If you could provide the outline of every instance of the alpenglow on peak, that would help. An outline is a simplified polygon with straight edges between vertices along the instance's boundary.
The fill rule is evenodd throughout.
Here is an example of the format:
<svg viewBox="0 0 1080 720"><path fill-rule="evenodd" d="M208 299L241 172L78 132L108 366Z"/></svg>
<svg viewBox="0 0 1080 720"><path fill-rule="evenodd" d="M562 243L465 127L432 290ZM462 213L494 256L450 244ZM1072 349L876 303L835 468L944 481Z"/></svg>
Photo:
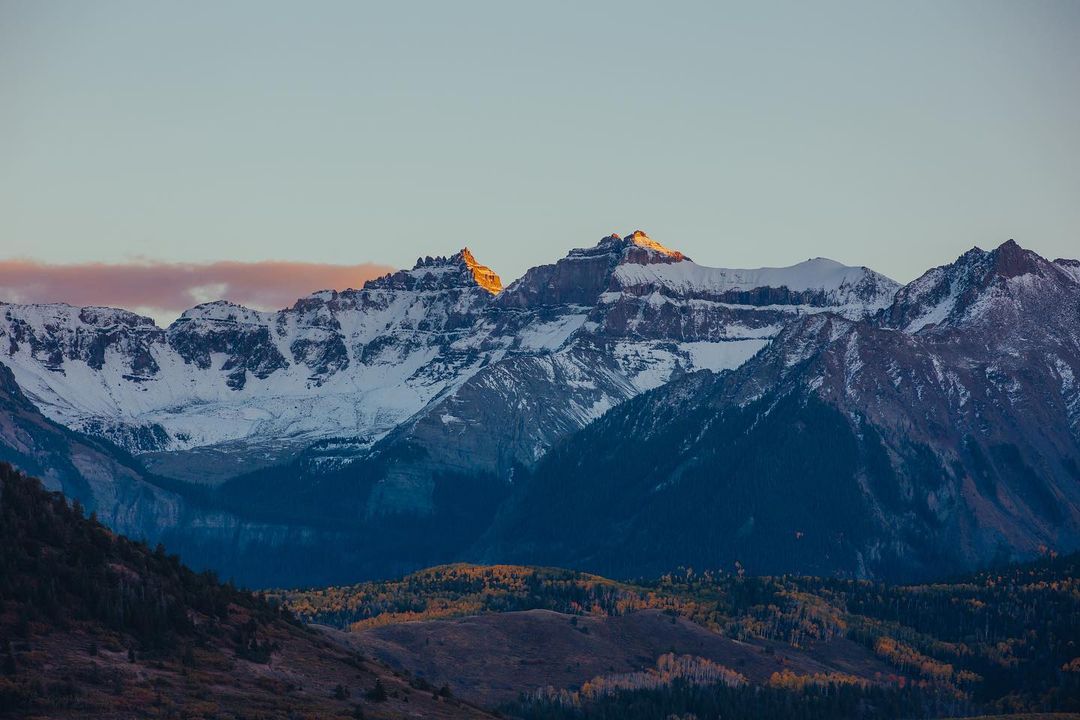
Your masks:
<svg viewBox="0 0 1080 720"><path fill-rule="evenodd" d="M636 230L626 239L636 245L659 253L677 260L689 259L680 252L673 250L650 238L645 231L640 230Z"/></svg>
<svg viewBox="0 0 1080 720"><path fill-rule="evenodd" d="M500 277L489 268L478 263L467 247L450 256L434 256L419 257L411 270L400 270L366 282L363 289L395 289L415 290L480 289L492 295L498 294L502 289Z"/></svg>
<svg viewBox="0 0 1080 720"><path fill-rule="evenodd" d="M468 248L464 247L455 257L459 256L472 275L477 284L481 287L494 295L500 293L503 287L500 277L488 267L479 263Z"/></svg>
<svg viewBox="0 0 1080 720"><path fill-rule="evenodd" d="M635 230L624 238L615 232L603 238L592 251L600 250L619 254L624 261L649 263L654 262L672 263L691 259L682 253L671 249L652 239L643 230ZM583 249L586 254L591 254L590 250Z"/></svg>

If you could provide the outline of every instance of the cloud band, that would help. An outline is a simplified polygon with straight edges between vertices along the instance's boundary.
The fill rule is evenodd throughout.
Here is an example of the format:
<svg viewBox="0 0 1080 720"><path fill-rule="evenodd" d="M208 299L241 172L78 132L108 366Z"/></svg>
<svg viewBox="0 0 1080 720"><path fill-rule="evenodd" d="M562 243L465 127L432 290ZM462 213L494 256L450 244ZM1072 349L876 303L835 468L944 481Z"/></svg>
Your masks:
<svg viewBox="0 0 1080 720"><path fill-rule="evenodd" d="M187 263L138 262L119 264L89 263L62 265L19 259L0 261L0 300L23 303L63 302L78 306L95 305L127 308L162 318L172 318L188 307L211 300L225 299L259 309L276 309L289 306L298 298L320 289L343 289L360 286L367 280L388 273L392 268L376 264L340 265L283 261Z"/></svg>

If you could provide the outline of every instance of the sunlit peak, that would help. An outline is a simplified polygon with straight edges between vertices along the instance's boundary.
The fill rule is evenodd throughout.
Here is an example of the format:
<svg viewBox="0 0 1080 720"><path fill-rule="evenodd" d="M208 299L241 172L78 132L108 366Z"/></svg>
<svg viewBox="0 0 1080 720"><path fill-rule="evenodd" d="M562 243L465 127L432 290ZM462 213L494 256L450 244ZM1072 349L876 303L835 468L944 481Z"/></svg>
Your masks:
<svg viewBox="0 0 1080 720"><path fill-rule="evenodd" d="M684 259L685 257L682 253L668 248L652 239L643 230L635 230L627 239L636 245L662 254L675 259Z"/></svg>
<svg viewBox="0 0 1080 720"><path fill-rule="evenodd" d="M471 273L477 284L482 288L493 294L498 294L502 289L501 279L496 273L486 266L480 264L468 248L464 247L459 253L462 260Z"/></svg>

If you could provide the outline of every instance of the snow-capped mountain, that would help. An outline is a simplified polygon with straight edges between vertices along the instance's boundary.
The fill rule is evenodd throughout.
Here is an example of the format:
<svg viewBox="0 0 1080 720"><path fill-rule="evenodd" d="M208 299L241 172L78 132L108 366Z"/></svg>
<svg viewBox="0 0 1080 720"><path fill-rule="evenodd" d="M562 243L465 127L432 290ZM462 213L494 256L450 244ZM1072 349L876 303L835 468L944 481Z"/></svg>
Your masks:
<svg viewBox="0 0 1080 720"><path fill-rule="evenodd" d="M752 572L843 574L862 577L920 577L1035 554L1040 546L1065 552L1080 547L1080 281L1070 261L1048 261L1010 241L991 252L975 249L903 287L883 313L858 320L830 312L802 318L788 325L768 347L731 374L691 376L622 405L544 457L482 544L486 558L579 566L625 574L657 572L679 565L732 567L737 560Z"/></svg>
<svg viewBox="0 0 1080 720"><path fill-rule="evenodd" d="M413 269L368 282L362 290L316 293L277 313L259 312L225 302L206 303L187 311L165 331L155 327L151 321L122 311L54 305L1 305L6 358L23 389L48 416L72 428L107 438L134 452L189 449L231 441L301 441L330 434L381 433L417 410L478 359L451 352L447 346L468 330L492 298L492 273L463 251L450 258L421 259Z"/></svg>
<svg viewBox="0 0 1080 720"><path fill-rule="evenodd" d="M1044 259L1010 242L992 251L974 250L902 287L876 273L816 258L789 268L709 269L639 233L610 237L529 272L506 288L465 250L449 258L428 258L356 290L316 293L277 313L263 313L220 302L194 308L166 330L124 310L0 304L0 363L10 368L0 381L0 456L47 474L116 527L164 542L195 562L258 585L349 581L469 558L563 564L636 576L682 564L723 567L737 560L759 572L811 572L897 578L1031 555L1039 545L1066 551L1080 543L1080 262ZM212 490L162 478L161 474L216 484ZM74 430L116 441L137 455L124 452Z"/></svg>
<svg viewBox="0 0 1080 720"><path fill-rule="evenodd" d="M734 368L756 352L795 315L832 309L856 317L883 308L898 286L874 272L817 259L790 268L747 271L704 268L638 232L625 239L612 235L591 248L572 251L558 263L533 269L507 288L466 249L450 257L421 258L413 268L370 281L358 290L317 292L278 312L259 312L223 301L191 308L165 330L127 311L59 305L0 305L0 360L11 368L23 392L50 418L73 429L105 438L145 458L165 474L227 476L248 465L279 462L319 440L338 439L361 449L396 430L457 437L498 405L519 417L508 430L507 446L481 460L505 473L514 462L535 462L558 436L583 426L625 399L689 370ZM225 453L245 459L234 469L211 468ZM545 397L543 406L525 407Z"/></svg>

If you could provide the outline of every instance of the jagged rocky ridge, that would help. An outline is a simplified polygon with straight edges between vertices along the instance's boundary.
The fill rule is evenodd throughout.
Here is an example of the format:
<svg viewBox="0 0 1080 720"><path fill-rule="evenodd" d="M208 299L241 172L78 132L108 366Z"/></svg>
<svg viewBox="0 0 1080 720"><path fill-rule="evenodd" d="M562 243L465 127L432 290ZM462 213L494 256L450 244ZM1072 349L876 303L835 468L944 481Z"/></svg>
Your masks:
<svg viewBox="0 0 1080 720"><path fill-rule="evenodd" d="M878 308L897 289L894 283L870 271L818 260L756 278L697 266L638 232L627 239L611 236L592 248L573 251L557 264L535 268L503 292L499 278L464 249L450 258L421 258L414 268L368 282L359 290L318 292L277 313L259 312L221 301L191 308L166 330L128 311L55 305L0 305L0 361L10 366L23 390L48 417L71 428L107 439L134 453L158 453L145 459L166 474L205 473L220 456L215 449L250 459L259 454L277 462L319 440L342 439L363 448L408 420L426 417L452 427L469 419L435 408L481 387L495 388L504 376L526 381L536 374L565 398L553 431L530 432L495 462L503 472L508 461L534 461L557 434L583 426L611 406L684 370L732 368L754 353L790 316L807 309L836 308L858 313ZM168 453L201 450L181 462Z"/></svg>
<svg viewBox="0 0 1080 720"><path fill-rule="evenodd" d="M842 574L860 577L923 577L1037 553L1040 547L1066 551L1080 545L1080 288L1073 262L1050 262L1010 241L993 251L971 250L952 264L932 270L899 291L893 303L879 315L859 320L828 314L800 318L751 361L728 374L696 374L624 404L546 455L481 544L484 558L566 565L619 574L651 573L679 565L734 568L737 561L752 572Z"/></svg>
<svg viewBox="0 0 1080 720"><path fill-rule="evenodd" d="M6 358L24 389L50 417L73 428L106 437L133 452L175 451L236 441L251 443L319 437L341 429L362 434L383 432L427 402L450 379L478 361L473 353L454 353L449 346L466 332L489 302L498 281L465 250L450 258L422 258L415 268L368 282L362 290L318 292L277 313L259 312L221 301L191 308L167 329L159 329L149 320L118 309L0 305L4 321L0 331Z"/></svg>

